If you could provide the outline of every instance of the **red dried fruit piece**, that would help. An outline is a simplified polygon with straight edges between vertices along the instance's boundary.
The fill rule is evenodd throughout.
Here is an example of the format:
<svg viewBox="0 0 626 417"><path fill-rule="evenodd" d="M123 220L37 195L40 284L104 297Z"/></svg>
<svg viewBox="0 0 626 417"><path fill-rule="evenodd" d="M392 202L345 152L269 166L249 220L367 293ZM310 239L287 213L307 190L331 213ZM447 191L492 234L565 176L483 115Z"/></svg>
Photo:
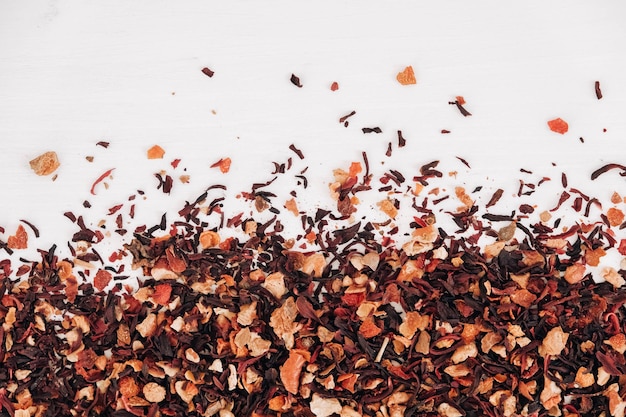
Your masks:
<svg viewBox="0 0 626 417"><path fill-rule="evenodd" d="M7 242L7 246L11 249L26 249L28 245L28 236L23 226L19 225L16 231L15 235L9 236Z"/></svg>
<svg viewBox="0 0 626 417"><path fill-rule="evenodd" d="M172 290L171 284L160 284L155 286L152 296L153 301L161 305L165 305L169 303Z"/></svg>
<svg viewBox="0 0 626 417"><path fill-rule="evenodd" d="M416 80L414 72L412 66L407 66L403 71L398 73L396 77L397 81L401 84L403 85L407 85L416 84Z"/></svg>
<svg viewBox="0 0 626 417"><path fill-rule="evenodd" d="M561 134L565 134L568 130L568 123L564 121L564 120L560 118L556 118L547 122L550 129L554 132Z"/></svg>
<svg viewBox="0 0 626 417"><path fill-rule="evenodd" d="M618 248L619 253L625 256L626 256L626 239L621 239L620 242L620 244Z"/></svg>
<svg viewBox="0 0 626 417"><path fill-rule="evenodd" d="M172 247L170 245L166 251L167 262L171 270L176 273L180 273L186 270L187 266L184 260L177 257L176 256Z"/></svg>
<svg viewBox="0 0 626 417"><path fill-rule="evenodd" d="M337 91L339 88L339 84L337 82L333 82L330 87L331 91Z"/></svg>
<svg viewBox="0 0 626 417"><path fill-rule="evenodd" d="M100 269L96 274L94 278L94 286L97 290L102 291L108 285L112 278L112 274L106 270Z"/></svg>

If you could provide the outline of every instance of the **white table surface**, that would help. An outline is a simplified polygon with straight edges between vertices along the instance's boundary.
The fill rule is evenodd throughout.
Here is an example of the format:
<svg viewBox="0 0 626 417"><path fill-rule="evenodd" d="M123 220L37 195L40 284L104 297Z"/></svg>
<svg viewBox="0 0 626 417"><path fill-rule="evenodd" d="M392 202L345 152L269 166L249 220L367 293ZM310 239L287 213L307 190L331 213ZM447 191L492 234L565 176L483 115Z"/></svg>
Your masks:
<svg viewBox="0 0 626 417"><path fill-rule="evenodd" d="M294 158L293 173L308 166L309 190L298 192L301 208L332 205L327 188L334 168L346 168L366 151L376 174L392 168L414 176L422 164L439 159L442 172L457 171L459 175L442 179L441 185L483 186L486 199L497 188L506 189L504 201L517 191L520 177L534 183L548 175L553 183L528 201L546 209L554 206L562 189L559 176L565 171L570 185L607 201L613 191L626 195L625 179L612 172L591 183L590 172L607 162L626 163L626 3L619 1L529 1L513 5L498 1L357 2L321 1L305 4L283 1L189 2L133 1L71 1L0 2L0 191L0 226L5 227L4 241L25 218L38 226L42 234L36 246L45 248L56 242L62 249L77 228L61 214L71 210L93 226L107 218L107 208L123 202L128 213L128 197L140 189L146 191L146 200L138 199L135 220L125 217L127 227L156 224L165 211L171 221L179 208L213 183L227 183L229 202L241 191L249 191L251 183L271 179L272 162ZM34 175L27 162L48 149L58 152L61 163L56 180ZM154 174L162 169L176 179L170 197L157 190ZM116 168L108 189L99 186L95 197L88 192L93 181L108 168ZM415 69L417 85L401 86L394 77L409 64ZM556 117L564 118L571 128L565 136L549 131L546 122ZM448 101L462 94L473 116L464 118ZM146 160L146 150L155 143L167 150L163 160ZM225 175L209 165L224 157L232 157L232 170ZM371 193L360 206L379 219L375 203L381 196ZM283 184L272 189L286 198L295 181L286 175ZM523 201L514 199L493 211L509 212ZM287 147L293 143L307 155L301 162ZM408 146L396 148L396 130L402 130ZM354 110L348 129L338 123L338 118ZM362 134L361 127L381 127L382 134ZM292 73L300 77L304 88L297 88L288 81ZM600 81L604 98L596 99L593 82ZM189 173L191 182L183 186L176 178ZM392 157L384 156L389 141L395 145ZM200 72L204 66L216 72L211 79ZM578 221L580 216L572 212L564 223ZM169 163L177 157L182 160L176 171ZM329 91L332 81L339 82L339 91ZM107 149L95 145L99 141L111 142ZM471 170L454 157L466 158ZM83 209L83 200L89 200L93 208ZM524 177L520 167L534 172Z"/></svg>

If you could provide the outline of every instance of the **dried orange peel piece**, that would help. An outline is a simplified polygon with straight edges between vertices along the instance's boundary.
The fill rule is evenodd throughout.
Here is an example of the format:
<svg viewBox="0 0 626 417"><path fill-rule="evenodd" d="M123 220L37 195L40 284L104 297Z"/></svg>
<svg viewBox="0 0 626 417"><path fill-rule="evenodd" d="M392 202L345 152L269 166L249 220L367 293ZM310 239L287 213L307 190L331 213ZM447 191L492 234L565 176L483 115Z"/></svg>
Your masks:
<svg viewBox="0 0 626 417"><path fill-rule="evenodd" d="M164 157L165 151L163 148L158 145L153 146L147 150L147 158L150 159L161 159Z"/></svg>
<svg viewBox="0 0 626 417"><path fill-rule="evenodd" d="M52 151L48 151L40 155L29 162L31 169L38 175L42 176L46 176L52 174L60 165L56 152Z"/></svg>
<svg viewBox="0 0 626 417"><path fill-rule="evenodd" d="M15 235L8 236L7 244L8 248L13 249L26 249L28 245L28 236L26 231L22 225L19 225L17 229Z"/></svg>
<svg viewBox="0 0 626 417"><path fill-rule="evenodd" d="M560 118L556 118L547 122L547 123L551 131L561 134L565 134L568 131L569 127L567 122Z"/></svg>
<svg viewBox="0 0 626 417"><path fill-rule="evenodd" d="M398 73L396 77L397 81L401 84L403 85L407 85L416 84L416 80L414 72L412 66L407 66L403 71Z"/></svg>

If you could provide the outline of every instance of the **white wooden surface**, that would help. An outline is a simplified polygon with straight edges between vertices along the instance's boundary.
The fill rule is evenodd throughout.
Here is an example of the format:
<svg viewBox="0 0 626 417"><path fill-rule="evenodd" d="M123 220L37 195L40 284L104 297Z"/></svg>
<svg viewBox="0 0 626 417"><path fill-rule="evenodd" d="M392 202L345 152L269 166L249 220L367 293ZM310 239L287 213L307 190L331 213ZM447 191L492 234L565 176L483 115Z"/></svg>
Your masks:
<svg viewBox="0 0 626 417"><path fill-rule="evenodd" d="M62 247L76 228L61 214L67 210L83 215L92 226L105 217L108 207L123 202L138 189L147 191L147 199L138 204L134 225L157 223L163 211L174 213L209 184L227 182L233 194L248 189L251 182L268 180L273 161L294 157L299 169L309 165L310 191L301 195L301 204L315 206L328 200L327 186L333 168L346 167L366 150L375 170L394 168L407 174L416 172L420 165L439 158L442 171L459 171L455 183L516 191L521 167L534 171L534 180L550 175L557 184L565 171L574 187L607 198L614 189L626 195L625 181L612 174L593 184L587 179L594 169L607 162L626 162L626 26L624 22L626 3L619 1L528 1L514 5L498 1L354 2L320 1L300 4L288 1L188 2L150 1L42 1L22 2L1 0L0 5L0 225L6 228L3 240L26 218L42 229L41 246L57 242ZM27 162L47 149L57 151L62 162L56 181L34 175ZM175 183L173 194L167 197L156 191L155 171L166 170L176 179L184 167L191 178L190 184ZM88 194L91 183L106 169L115 167L114 178L94 196ZM400 86L394 76L409 64L415 69L418 85ZM387 158L383 155L389 141L396 142L396 130L402 130L408 145ZM556 116L569 121L570 131L564 135L552 133L545 123ZM465 97L471 117L464 118L447 102L459 94ZM226 155L233 159L232 171L225 176L208 166ZM167 150L164 160L147 160L144 151L155 143ZM556 187L537 204L554 205L561 188ZM339 125L337 118L355 109L349 128ZM300 162L287 147L293 142L307 157ZM384 133L363 135L361 127L380 126ZM593 90L595 81L600 80L605 98L597 100ZM297 89L288 80L294 72L305 86ZM205 65L216 72L212 79L200 71ZM453 157L464 157L473 167L469 170ZM174 157L183 160L176 171L169 164ZM95 146L101 139L112 143L108 149ZM94 205L89 211L81 207L86 198ZM335 93L328 88L334 80L341 86ZM453 132L442 136L442 128Z"/></svg>

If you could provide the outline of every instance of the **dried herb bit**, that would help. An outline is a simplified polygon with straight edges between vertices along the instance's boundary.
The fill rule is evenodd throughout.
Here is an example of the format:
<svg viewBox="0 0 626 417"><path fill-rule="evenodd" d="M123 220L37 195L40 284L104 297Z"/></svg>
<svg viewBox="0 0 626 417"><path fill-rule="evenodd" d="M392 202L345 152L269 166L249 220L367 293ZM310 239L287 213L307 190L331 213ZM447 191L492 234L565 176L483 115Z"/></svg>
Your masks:
<svg viewBox="0 0 626 417"><path fill-rule="evenodd" d="M614 163L610 163L605 165L594 171L591 175L591 180L595 180L596 179L601 175L609 171L614 169L618 169L622 171L619 175L623 177L626 176L626 166L620 164Z"/></svg>
<svg viewBox="0 0 626 417"><path fill-rule="evenodd" d="M458 156L455 157L460 161L466 166L471 169L471 167L469 163L465 159Z"/></svg>
<svg viewBox="0 0 626 417"><path fill-rule="evenodd" d="M471 113L464 108L463 105L465 102L464 98L461 96L457 96L455 100L453 101L449 101L448 104L451 105L455 105L458 109L461 114L465 117L471 116Z"/></svg>
<svg viewBox="0 0 626 417"><path fill-rule="evenodd" d="M111 175L115 168L110 168L112 169L107 170L94 181L91 187L90 192L92 195L96 195L95 190L96 186L104 180Z"/></svg>
<svg viewBox="0 0 626 417"><path fill-rule="evenodd" d="M344 127L348 127L349 126L349 122L347 119L351 117L357 113L354 110L349 113L341 117L340 116L339 123L344 123Z"/></svg>
<svg viewBox="0 0 626 417"><path fill-rule="evenodd" d="M494 193L485 207L488 208L495 205L500 199L502 197L504 190L502 189L497 189Z"/></svg>
<svg viewBox="0 0 626 417"><path fill-rule="evenodd" d="M290 79L291 83L299 88L300 88L304 87L302 85L299 77L292 73Z"/></svg>
<svg viewBox="0 0 626 417"><path fill-rule="evenodd" d="M567 133L569 127L567 122L560 118L556 118L547 122L548 126L550 130L556 133L563 134Z"/></svg>
<svg viewBox="0 0 626 417"><path fill-rule="evenodd" d="M201 72L210 78L213 77L214 73L215 72L207 67L206 67L202 69Z"/></svg>
<svg viewBox="0 0 626 417"><path fill-rule="evenodd" d="M602 99L603 97L603 95L601 90L600 83L599 81L595 81L594 85L595 87L595 93L598 100Z"/></svg>
<svg viewBox="0 0 626 417"><path fill-rule="evenodd" d="M405 146L406 144L406 139L404 138L401 130L399 130L397 131L398 141L398 147L401 148Z"/></svg>
<svg viewBox="0 0 626 417"><path fill-rule="evenodd" d="M232 163L231 158L227 157L226 158L222 158L210 166L212 168L219 168L222 173L228 173L230 169Z"/></svg>
<svg viewBox="0 0 626 417"><path fill-rule="evenodd" d="M304 155L300 149L296 148L294 144L290 144L292 145L289 145L289 149L295 153L300 159L304 159Z"/></svg>
<svg viewBox="0 0 626 417"><path fill-rule="evenodd" d="M110 144L110 142L106 141L100 141L96 143L96 146L100 146L104 148L108 148Z"/></svg>
<svg viewBox="0 0 626 417"><path fill-rule="evenodd" d="M382 133L382 129L379 127L375 127L371 128L367 127L362 128L362 130L363 134L372 133Z"/></svg>
<svg viewBox="0 0 626 417"><path fill-rule="evenodd" d="M441 132L441 134L450 134L451 132L451 131L446 129L442 129Z"/></svg>

